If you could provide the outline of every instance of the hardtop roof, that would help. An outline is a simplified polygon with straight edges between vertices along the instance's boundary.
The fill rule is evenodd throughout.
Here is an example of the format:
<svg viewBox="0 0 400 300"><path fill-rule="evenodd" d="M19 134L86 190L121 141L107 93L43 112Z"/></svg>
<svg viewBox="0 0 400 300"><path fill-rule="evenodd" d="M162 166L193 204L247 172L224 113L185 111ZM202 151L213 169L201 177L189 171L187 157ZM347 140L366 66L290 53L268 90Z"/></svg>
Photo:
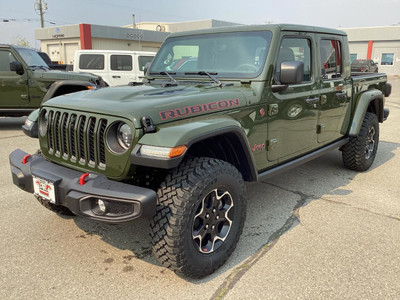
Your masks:
<svg viewBox="0 0 400 300"><path fill-rule="evenodd" d="M234 32L257 31L269 30L273 32L282 31L289 31L306 32L321 33L332 34L336 35L347 36L345 32L340 30L329 28L314 26L303 25L291 24L267 24L263 25L246 25L228 26L197 30L172 33L169 37L185 36L201 34L214 33Z"/></svg>

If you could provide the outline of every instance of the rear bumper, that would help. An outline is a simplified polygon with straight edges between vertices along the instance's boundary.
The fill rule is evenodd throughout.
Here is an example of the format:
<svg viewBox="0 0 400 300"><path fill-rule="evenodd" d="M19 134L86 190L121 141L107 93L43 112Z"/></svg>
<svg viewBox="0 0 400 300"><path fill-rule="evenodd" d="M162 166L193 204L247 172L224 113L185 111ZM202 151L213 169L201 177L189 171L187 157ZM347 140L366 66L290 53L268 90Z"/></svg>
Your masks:
<svg viewBox="0 0 400 300"><path fill-rule="evenodd" d="M70 209L74 214L100 221L111 223L120 223L129 221L139 218L148 218L153 216L156 210L156 203L157 195L153 190L119 182L107 179L106 176L98 174L91 174L82 181L82 172L76 171L53 163L45 160L41 154L35 154L25 159L25 164L23 160L28 154L18 149L11 153L9 157L13 182L17 186L26 191L33 194L37 197L42 197L34 192L33 176L37 178L43 179L54 184L55 192L55 205L61 205ZM106 212L99 213L97 202L99 199L106 203Z"/></svg>

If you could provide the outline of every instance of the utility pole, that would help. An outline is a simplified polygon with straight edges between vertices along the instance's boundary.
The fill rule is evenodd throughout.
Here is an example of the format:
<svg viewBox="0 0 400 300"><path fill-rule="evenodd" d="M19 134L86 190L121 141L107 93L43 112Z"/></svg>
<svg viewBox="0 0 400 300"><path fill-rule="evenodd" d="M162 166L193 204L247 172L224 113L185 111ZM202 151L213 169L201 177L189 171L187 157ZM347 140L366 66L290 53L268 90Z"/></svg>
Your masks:
<svg viewBox="0 0 400 300"><path fill-rule="evenodd" d="M34 9L39 12L41 24L41 28L44 28L44 14L47 9L47 3L44 3L43 0L36 0L35 4L34 5Z"/></svg>

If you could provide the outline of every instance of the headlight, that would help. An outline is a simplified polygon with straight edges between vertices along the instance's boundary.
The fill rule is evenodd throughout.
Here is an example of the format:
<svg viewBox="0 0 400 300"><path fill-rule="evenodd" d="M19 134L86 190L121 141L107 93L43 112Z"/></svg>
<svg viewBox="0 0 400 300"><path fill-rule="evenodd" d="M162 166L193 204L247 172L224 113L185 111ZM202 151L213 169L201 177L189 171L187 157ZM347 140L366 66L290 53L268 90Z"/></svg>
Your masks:
<svg viewBox="0 0 400 300"><path fill-rule="evenodd" d="M44 109L43 109L40 114L39 123L39 131L41 136L45 136L47 132L48 126L48 112Z"/></svg>
<svg viewBox="0 0 400 300"><path fill-rule="evenodd" d="M118 121L111 124L108 128L106 132L106 142L108 147L113 153L120 154L125 153L131 146L134 138L135 132L131 130L131 126L126 123L122 121Z"/></svg>
<svg viewBox="0 0 400 300"><path fill-rule="evenodd" d="M125 123L120 123L117 130L117 138L118 142L122 148L127 149L131 146L131 143L133 138L131 129L129 125Z"/></svg>

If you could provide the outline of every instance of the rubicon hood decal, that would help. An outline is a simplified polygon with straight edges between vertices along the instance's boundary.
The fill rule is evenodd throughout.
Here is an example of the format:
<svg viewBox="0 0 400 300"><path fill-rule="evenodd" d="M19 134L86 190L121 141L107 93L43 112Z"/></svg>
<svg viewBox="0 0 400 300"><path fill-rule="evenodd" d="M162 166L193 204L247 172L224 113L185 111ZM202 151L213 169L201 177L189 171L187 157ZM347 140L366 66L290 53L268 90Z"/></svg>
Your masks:
<svg viewBox="0 0 400 300"><path fill-rule="evenodd" d="M183 117L189 115L200 114L204 112L224 109L230 107L240 106L240 102L238 98L236 99L221 100L219 101L211 102L204 104L190 106L168 110L162 111L159 113L161 120L165 120L169 118L174 118Z"/></svg>

